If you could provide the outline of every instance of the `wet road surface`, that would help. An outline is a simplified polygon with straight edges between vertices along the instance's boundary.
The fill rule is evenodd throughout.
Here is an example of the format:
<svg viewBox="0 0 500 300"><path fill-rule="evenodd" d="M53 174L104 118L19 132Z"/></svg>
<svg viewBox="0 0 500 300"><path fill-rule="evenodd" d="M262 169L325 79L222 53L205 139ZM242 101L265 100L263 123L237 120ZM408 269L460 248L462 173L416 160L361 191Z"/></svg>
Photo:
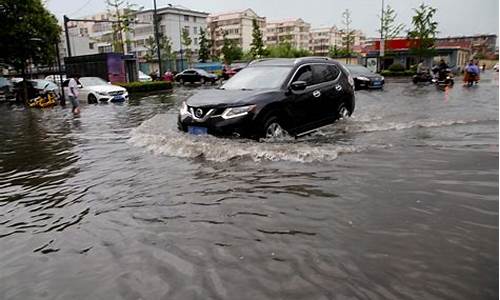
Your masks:
<svg viewBox="0 0 500 300"><path fill-rule="evenodd" d="M459 85L443 91L431 86L415 86L403 81L389 80L384 91L359 91L354 117L297 140L269 143L188 135L178 132L175 126L178 107L196 88L179 88L170 94L142 97L122 105L83 105L81 117L73 117L68 109L37 110L0 104L0 299L498 299L498 73L486 73L479 87L465 88Z"/></svg>

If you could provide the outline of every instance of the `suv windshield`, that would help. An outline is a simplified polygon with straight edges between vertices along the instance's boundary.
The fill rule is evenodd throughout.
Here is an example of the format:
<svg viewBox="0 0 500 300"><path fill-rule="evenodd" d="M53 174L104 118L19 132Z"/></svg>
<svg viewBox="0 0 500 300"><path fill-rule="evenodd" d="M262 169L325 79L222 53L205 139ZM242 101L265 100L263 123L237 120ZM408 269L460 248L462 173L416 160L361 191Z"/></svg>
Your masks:
<svg viewBox="0 0 500 300"><path fill-rule="evenodd" d="M292 68L290 67L286 66L263 66L261 67L258 66L254 67L248 67L243 69L226 82L221 88L229 90L248 89L272 89L279 88Z"/></svg>
<svg viewBox="0 0 500 300"><path fill-rule="evenodd" d="M79 79L79 82L84 86L88 86L103 85L107 85L108 83L102 79L98 77L83 77Z"/></svg>

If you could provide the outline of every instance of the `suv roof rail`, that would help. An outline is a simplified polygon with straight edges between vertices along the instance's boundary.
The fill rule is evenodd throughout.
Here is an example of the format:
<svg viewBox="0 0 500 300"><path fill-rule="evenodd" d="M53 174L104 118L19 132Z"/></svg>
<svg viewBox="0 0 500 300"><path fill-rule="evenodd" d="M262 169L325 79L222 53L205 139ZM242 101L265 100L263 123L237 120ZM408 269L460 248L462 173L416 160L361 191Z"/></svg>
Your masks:
<svg viewBox="0 0 500 300"><path fill-rule="evenodd" d="M295 62L296 63L306 60L318 60L327 61L331 61L333 60L329 57L315 56L309 56L305 57L301 57L296 59Z"/></svg>
<svg viewBox="0 0 500 300"><path fill-rule="evenodd" d="M266 61L273 60L282 59L284 58L261 58L259 59L255 59L249 62L248 65L251 65L255 63Z"/></svg>

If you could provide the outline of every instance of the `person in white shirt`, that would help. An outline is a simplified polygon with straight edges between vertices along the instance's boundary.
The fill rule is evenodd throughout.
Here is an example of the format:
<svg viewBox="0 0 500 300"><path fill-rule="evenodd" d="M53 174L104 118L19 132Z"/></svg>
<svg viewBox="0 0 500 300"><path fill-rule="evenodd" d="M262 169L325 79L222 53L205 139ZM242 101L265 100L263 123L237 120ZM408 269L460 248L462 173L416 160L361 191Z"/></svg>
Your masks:
<svg viewBox="0 0 500 300"><path fill-rule="evenodd" d="M78 98L79 93L78 84L79 74L75 74L69 81L68 86L68 90L67 92L68 98L72 105L72 112L76 115L80 113L79 103Z"/></svg>

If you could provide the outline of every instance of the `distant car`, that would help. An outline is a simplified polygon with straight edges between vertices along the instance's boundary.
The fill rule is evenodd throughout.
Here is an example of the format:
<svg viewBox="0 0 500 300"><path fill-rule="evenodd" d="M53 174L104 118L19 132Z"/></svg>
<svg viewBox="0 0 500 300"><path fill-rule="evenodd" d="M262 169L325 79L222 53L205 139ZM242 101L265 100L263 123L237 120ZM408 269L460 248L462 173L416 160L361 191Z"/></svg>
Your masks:
<svg viewBox="0 0 500 300"><path fill-rule="evenodd" d="M150 76L139 70L138 73L138 78L140 82L147 82L152 81L152 80L151 76Z"/></svg>
<svg viewBox="0 0 500 300"><path fill-rule="evenodd" d="M498 63L493 66L493 70L496 70L494 71L499 72L499 67Z"/></svg>
<svg viewBox="0 0 500 300"><path fill-rule="evenodd" d="M4 77L0 77L0 101L7 100L12 100L15 98L13 90L13 85L8 79Z"/></svg>
<svg viewBox="0 0 500 300"><path fill-rule="evenodd" d="M365 88L374 89L380 89L384 87L385 81L384 77L378 74L374 73L366 67L359 65L346 65L350 72L354 80L355 84L355 89L357 90Z"/></svg>
<svg viewBox="0 0 500 300"><path fill-rule="evenodd" d="M34 88L40 92L44 93L45 92L52 92L57 93L59 88L59 86L53 82L48 80L38 79L33 79L35 80L30 80L33 84L34 82Z"/></svg>
<svg viewBox="0 0 500 300"><path fill-rule="evenodd" d="M128 91L124 88L119 86L113 85L98 77L81 77L79 80L79 94L78 99L81 101L86 101L90 104L105 102L123 102L129 99ZM68 81L70 80L66 80L63 84L67 92Z"/></svg>
<svg viewBox="0 0 500 300"><path fill-rule="evenodd" d="M45 77L45 80L47 80L55 83L59 85L60 83L60 76L58 75L49 75ZM62 78L63 82L67 79L66 76L67 75L62 75Z"/></svg>
<svg viewBox="0 0 500 300"><path fill-rule="evenodd" d="M346 118L352 114L355 106L354 81L345 67L331 59L306 57L295 59L266 59L254 61L230 79L218 89L205 89L195 94L182 103L178 118L178 129L194 134L208 134L228 136L241 136L255 138L279 138L288 135L300 136L332 123L341 118Z"/></svg>
<svg viewBox="0 0 500 300"><path fill-rule="evenodd" d="M175 81L179 82L179 83L183 84L187 82L192 83L199 82L202 84L204 84L208 82L213 84L217 81L218 77L217 75L213 74L211 74L202 69L187 69L183 71L174 76Z"/></svg>

